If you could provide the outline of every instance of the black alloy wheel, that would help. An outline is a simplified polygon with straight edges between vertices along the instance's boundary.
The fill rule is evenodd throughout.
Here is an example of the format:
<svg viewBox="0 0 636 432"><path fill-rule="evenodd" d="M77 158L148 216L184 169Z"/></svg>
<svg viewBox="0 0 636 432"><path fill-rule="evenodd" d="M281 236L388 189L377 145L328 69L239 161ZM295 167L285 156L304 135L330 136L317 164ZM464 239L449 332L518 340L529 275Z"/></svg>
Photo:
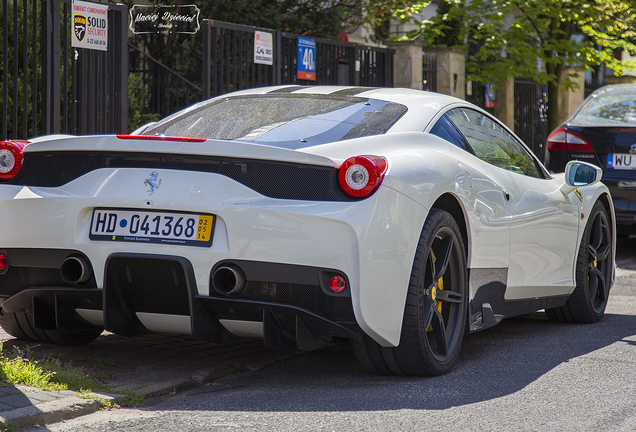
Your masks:
<svg viewBox="0 0 636 432"><path fill-rule="evenodd" d="M613 276L613 268L614 238L611 228L608 212L602 203L597 202L594 206L588 220L578 252L576 272L576 287L564 307L545 310L551 320L559 322L590 323L599 321L603 317L607 304Z"/></svg>
<svg viewBox="0 0 636 432"><path fill-rule="evenodd" d="M444 210L433 209L429 214L419 239L409 284L399 347L384 348L365 335L361 341L353 341L354 350L358 358L367 369L375 373L386 374L425 376L441 375L450 371L458 356L465 330L467 311L468 283L466 257L461 231L452 216Z"/></svg>

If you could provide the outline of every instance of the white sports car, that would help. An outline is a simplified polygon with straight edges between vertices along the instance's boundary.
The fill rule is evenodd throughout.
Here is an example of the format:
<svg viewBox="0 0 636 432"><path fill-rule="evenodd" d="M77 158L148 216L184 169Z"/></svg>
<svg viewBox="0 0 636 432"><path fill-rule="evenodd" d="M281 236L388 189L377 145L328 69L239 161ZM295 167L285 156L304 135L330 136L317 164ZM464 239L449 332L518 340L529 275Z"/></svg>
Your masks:
<svg viewBox="0 0 636 432"><path fill-rule="evenodd" d="M601 169L582 162L570 161L564 174L552 175L508 128L484 111L458 98L416 90L351 87L278 86L237 92L205 101L126 136L48 136L25 142L10 141L0 144L0 206L4 222L0 227L0 325L17 338L64 344L88 343L105 330L128 337L146 332L182 333L217 344L233 336L261 337L272 348L294 344L305 351L350 338L357 356L366 368L380 374L435 375L449 371L458 355L464 334L492 327L504 318L543 309L555 321L594 322L602 317L614 278L615 232L613 207L609 191L600 181Z"/></svg>

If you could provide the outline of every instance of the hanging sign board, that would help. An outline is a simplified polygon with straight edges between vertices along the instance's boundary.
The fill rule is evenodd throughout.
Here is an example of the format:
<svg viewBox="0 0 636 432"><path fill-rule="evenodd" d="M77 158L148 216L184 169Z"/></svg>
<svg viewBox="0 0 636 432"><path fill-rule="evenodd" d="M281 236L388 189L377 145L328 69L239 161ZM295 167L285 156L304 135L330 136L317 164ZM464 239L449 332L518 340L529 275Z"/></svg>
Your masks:
<svg viewBox="0 0 636 432"><path fill-rule="evenodd" d="M72 33L71 37L72 43L72 47L89 49L107 51L108 33L108 5L79 1L74 0L72 4Z"/></svg>
<svg viewBox="0 0 636 432"><path fill-rule="evenodd" d="M272 34L267 32L255 31L254 48L254 62L258 64L273 65L273 38Z"/></svg>
<svg viewBox="0 0 636 432"><path fill-rule="evenodd" d="M310 80L316 81L316 41L310 38L298 37L297 42L298 51L297 54L297 79Z"/></svg>
<svg viewBox="0 0 636 432"><path fill-rule="evenodd" d="M181 33L182 34L196 34L200 28L199 20L200 10L196 5L143 5L135 4L129 10L130 23L128 28L135 34L146 34L150 33L163 34Z"/></svg>

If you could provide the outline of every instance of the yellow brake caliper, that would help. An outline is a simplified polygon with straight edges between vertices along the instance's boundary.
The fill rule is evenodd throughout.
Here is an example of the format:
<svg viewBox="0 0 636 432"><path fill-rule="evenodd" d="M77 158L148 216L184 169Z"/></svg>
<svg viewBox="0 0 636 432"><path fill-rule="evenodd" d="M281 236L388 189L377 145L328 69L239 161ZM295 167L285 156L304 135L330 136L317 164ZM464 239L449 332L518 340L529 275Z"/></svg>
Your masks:
<svg viewBox="0 0 636 432"><path fill-rule="evenodd" d="M437 287L433 286L431 296L432 300L435 301L436 299L436 292L439 288L439 290L443 290L443 277L440 277L437 281ZM439 300L436 304L437 309L441 314L442 310L442 304ZM432 324L428 326L427 332L433 331L432 330ZM434 253L432 253L433 259L436 260L436 257Z"/></svg>

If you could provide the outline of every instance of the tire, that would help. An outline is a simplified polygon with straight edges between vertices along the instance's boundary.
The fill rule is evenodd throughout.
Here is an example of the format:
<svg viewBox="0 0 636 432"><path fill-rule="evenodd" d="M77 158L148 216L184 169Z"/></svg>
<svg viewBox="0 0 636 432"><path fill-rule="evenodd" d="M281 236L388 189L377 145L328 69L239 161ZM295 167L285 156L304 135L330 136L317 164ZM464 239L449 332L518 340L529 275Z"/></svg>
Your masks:
<svg viewBox="0 0 636 432"><path fill-rule="evenodd" d="M399 346L392 348L382 347L365 334L361 340L352 342L355 354L365 368L374 373L388 375L434 376L444 374L450 371L458 357L466 326L468 294L468 282L466 256L460 229L451 215L445 211L437 209L431 209L419 239L410 279Z"/></svg>
<svg viewBox="0 0 636 432"><path fill-rule="evenodd" d="M9 334L19 339L62 345L83 345L91 342L101 335L103 331L100 327L92 326L88 327L84 330L72 333L65 333L58 330L41 330L34 327L32 314L27 313L6 313L0 317L0 326Z"/></svg>
<svg viewBox="0 0 636 432"><path fill-rule="evenodd" d="M576 287L564 306L546 310L547 316L553 321L575 323L591 323L599 321L604 314L608 299L613 272L614 239L608 214L602 203L598 202L594 205L587 223L578 252L576 268Z"/></svg>

